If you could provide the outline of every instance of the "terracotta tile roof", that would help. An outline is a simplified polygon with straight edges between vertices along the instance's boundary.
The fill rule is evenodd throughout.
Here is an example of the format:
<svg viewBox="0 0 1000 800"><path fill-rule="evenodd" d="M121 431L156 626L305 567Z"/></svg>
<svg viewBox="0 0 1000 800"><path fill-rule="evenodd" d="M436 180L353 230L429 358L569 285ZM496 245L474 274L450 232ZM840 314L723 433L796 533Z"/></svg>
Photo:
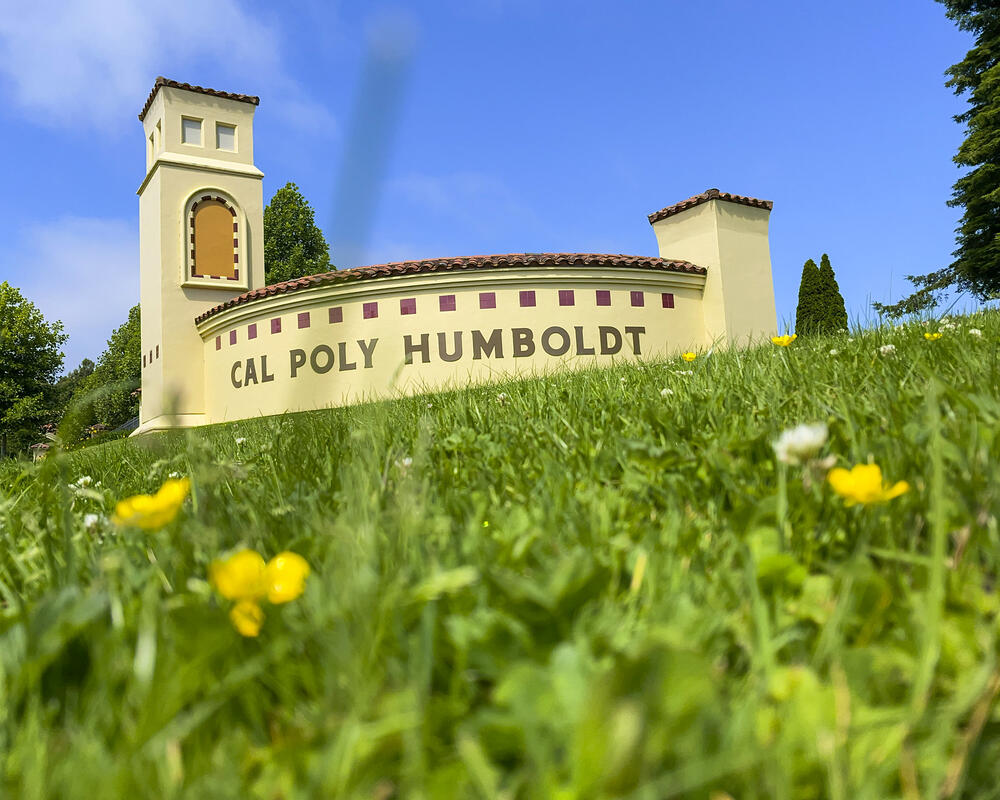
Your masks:
<svg viewBox="0 0 1000 800"><path fill-rule="evenodd" d="M711 188L702 193L667 207L648 215L649 223L653 224L660 220L713 199L718 199L753 207L763 208L769 210L773 209L773 202L750 197L721 192L716 188Z"/></svg>
<svg viewBox="0 0 1000 800"><path fill-rule="evenodd" d="M143 120L153 101L159 89L163 86L201 93L207 95L259 105L260 97L228 92L170 80L162 76L158 76L142 110L138 115L139 121Z"/></svg>
<svg viewBox="0 0 1000 800"><path fill-rule="evenodd" d="M334 284L375 278L414 274L466 270L494 269L544 265L569 266L606 266L676 272L705 275L708 270L685 261L664 259L653 257L612 254L534 253L489 255L409 261L374 265L334 271L300 278L256 289L231 299L199 315L194 322L199 323L226 309L271 296L293 292L325 284Z"/></svg>

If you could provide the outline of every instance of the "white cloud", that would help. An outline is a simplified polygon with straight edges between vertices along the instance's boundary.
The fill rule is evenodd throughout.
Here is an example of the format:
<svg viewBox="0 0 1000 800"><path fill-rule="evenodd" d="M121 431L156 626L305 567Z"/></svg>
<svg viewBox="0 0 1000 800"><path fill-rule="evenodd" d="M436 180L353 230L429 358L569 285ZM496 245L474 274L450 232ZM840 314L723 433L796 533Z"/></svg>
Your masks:
<svg viewBox="0 0 1000 800"><path fill-rule="evenodd" d="M281 102L315 106L281 67L279 38L274 28L251 16L237 0L171 0L162 4L143 0L62 0L17 4L16 11L5 1L0 3L0 85L7 84L13 101L37 121L54 125L87 123L90 127L125 130L121 122L139 111L157 75L200 83L202 74L227 83L214 88L253 93L268 91Z"/></svg>
<svg viewBox="0 0 1000 800"><path fill-rule="evenodd" d="M83 358L98 359L112 331L126 321L129 308L137 303L139 295L138 230L132 222L116 219L66 217L28 226L13 247L11 262L34 267L17 278L17 283L23 294L37 306L49 321L61 320L69 337L64 347L66 371L75 368Z"/></svg>

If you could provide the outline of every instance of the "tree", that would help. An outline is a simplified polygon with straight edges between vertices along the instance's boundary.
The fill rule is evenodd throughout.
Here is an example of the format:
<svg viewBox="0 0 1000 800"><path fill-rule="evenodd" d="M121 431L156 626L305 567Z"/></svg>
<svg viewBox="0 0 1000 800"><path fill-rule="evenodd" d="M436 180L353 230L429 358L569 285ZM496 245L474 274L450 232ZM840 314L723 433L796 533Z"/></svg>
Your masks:
<svg viewBox="0 0 1000 800"><path fill-rule="evenodd" d="M818 274L820 287L822 316L820 330L825 333L832 333L847 329L848 321L845 302L839 288L828 256L825 252L822 256Z"/></svg>
<svg viewBox="0 0 1000 800"><path fill-rule="evenodd" d="M55 385L53 395L53 407L57 417L61 417L68 406L73 396L79 389L84 382L95 370L95 363L88 358L84 358L78 367L59 378Z"/></svg>
<svg viewBox="0 0 1000 800"><path fill-rule="evenodd" d="M926 275L906 277L917 288L914 293L894 304L872 304L877 311L896 317L934 307L945 290L953 288L970 293L981 300L995 298L1000 291L1000 140L1000 5L994 0L939 0L946 8L946 14L961 29L975 34L975 44L962 61L948 68L946 86L952 87L957 95L967 95L969 106L966 111L954 117L955 121L966 125L966 136L953 160L960 166L970 170L956 181L948 205L965 209L955 233L958 247L953 253L955 260L949 265Z"/></svg>
<svg viewBox="0 0 1000 800"><path fill-rule="evenodd" d="M60 436L66 442L78 441L88 426L97 422L114 429L138 414L138 400L133 393L141 384L141 327L140 306L131 307L126 322L113 331L92 373L83 380L73 395L60 425Z"/></svg>
<svg viewBox="0 0 1000 800"><path fill-rule="evenodd" d="M60 348L66 339L61 322L48 323L37 307L21 295L20 291L5 281L0 284L0 457L7 456L8 438L17 450L27 445L29 439L48 412L56 374L62 365L64 356Z"/></svg>
<svg viewBox="0 0 1000 800"><path fill-rule="evenodd" d="M801 276L796 312L795 327L796 333L800 335L814 333L817 329L821 315L822 301L819 270L812 259L808 259L804 264Z"/></svg>
<svg viewBox="0 0 1000 800"><path fill-rule="evenodd" d="M313 210L294 183L290 182L277 191L263 212L265 280L269 284L329 271L335 268L330 263L328 246L321 230L315 223Z"/></svg>

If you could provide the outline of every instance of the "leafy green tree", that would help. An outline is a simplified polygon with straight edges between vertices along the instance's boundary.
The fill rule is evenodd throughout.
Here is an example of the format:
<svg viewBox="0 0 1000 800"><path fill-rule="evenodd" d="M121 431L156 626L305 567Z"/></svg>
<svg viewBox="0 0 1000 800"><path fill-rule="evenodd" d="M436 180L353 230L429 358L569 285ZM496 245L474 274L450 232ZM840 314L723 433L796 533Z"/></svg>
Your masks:
<svg viewBox="0 0 1000 800"><path fill-rule="evenodd" d="M840 290L828 256L825 252L822 256L818 274L820 287L822 316L819 331L826 333L831 333L847 329L848 321L845 302Z"/></svg>
<svg viewBox="0 0 1000 800"><path fill-rule="evenodd" d="M113 428L126 422L138 413L138 397L133 395L141 382L141 346L140 307L136 305L130 309L127 321L114 330L92 373L82 381L72 398L60 428L60 434L64 441L74 441L80 438L84 429L91 424L100 423Z"/></svg>
<svg viewBox="0 0 1000 800"><path fill-rule="evenodd" d="M808 334L816 332L820 320L823 299L821 289L819 269L812 259L808 259L804 264L801 276L796 313L795 330L798 335Z"/></svg>
<svg viewBox="0 0 1000 800"><path fill-rule="evenodd" d="M322 232L315 223L313 210L301 193L296 184L290 182L277 191L263 212L265 280L269 284L329 271L336 268L330 264L329 249Z"/></svg>
<svg viewBox="0 0 1000 800"><path fill-rule="evenodd" d="M60 348L66 339L61 322L48 323L38 308L21 294L19 290L5 281L0 284L0 457L6 457L9 442L13 449L21 449L31 443L28 439L37 438L36 429L49 412L56 374L62 365L64 356Z"/></svg>
<svg viewBox="0 0 1000 800"><path fill-rule="evenodd" d="M74 395L90 375L94 372L96 365L91 359L85 357L77 368L59 378L54 387L53 400L53 409L56 417L61 417L64 413Z"/></svg>
<svg viewBox="0 0 1000 800"><path fill-rule="evenodd" d="M951 288L969 292L981 300L995 298L1000 292L1000 7L996 0L937 0L945 6L947 15L961 29L975 34L975 44L962 61L949 67L947 84L958 95L965 95L970 106L954 120L966 125L966 137L953 159L958 165L970 169L954 185L950 206L964 209L956 232L958 248L953 252L955 260L948 266L922 276L907 276L917 290L893 305L872 304L876 310L894 317L927 309L936 305L944 291Z"/></svg>

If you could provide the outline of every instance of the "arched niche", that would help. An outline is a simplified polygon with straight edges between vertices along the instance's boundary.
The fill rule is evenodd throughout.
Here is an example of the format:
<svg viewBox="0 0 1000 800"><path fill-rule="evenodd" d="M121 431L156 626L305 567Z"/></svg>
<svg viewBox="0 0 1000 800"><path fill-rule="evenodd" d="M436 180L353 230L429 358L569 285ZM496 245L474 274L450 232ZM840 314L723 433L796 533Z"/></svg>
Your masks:
<svg viewBox="0 0 1000 800"><path fill-rule="evenodd" d="M194 194L185 206L186 265L185 285L216 286L223 288L245 288L247 281L245 270L242 266L243 259L244 226L241 212L234 200L222 191L207 188Z"/></svg>

